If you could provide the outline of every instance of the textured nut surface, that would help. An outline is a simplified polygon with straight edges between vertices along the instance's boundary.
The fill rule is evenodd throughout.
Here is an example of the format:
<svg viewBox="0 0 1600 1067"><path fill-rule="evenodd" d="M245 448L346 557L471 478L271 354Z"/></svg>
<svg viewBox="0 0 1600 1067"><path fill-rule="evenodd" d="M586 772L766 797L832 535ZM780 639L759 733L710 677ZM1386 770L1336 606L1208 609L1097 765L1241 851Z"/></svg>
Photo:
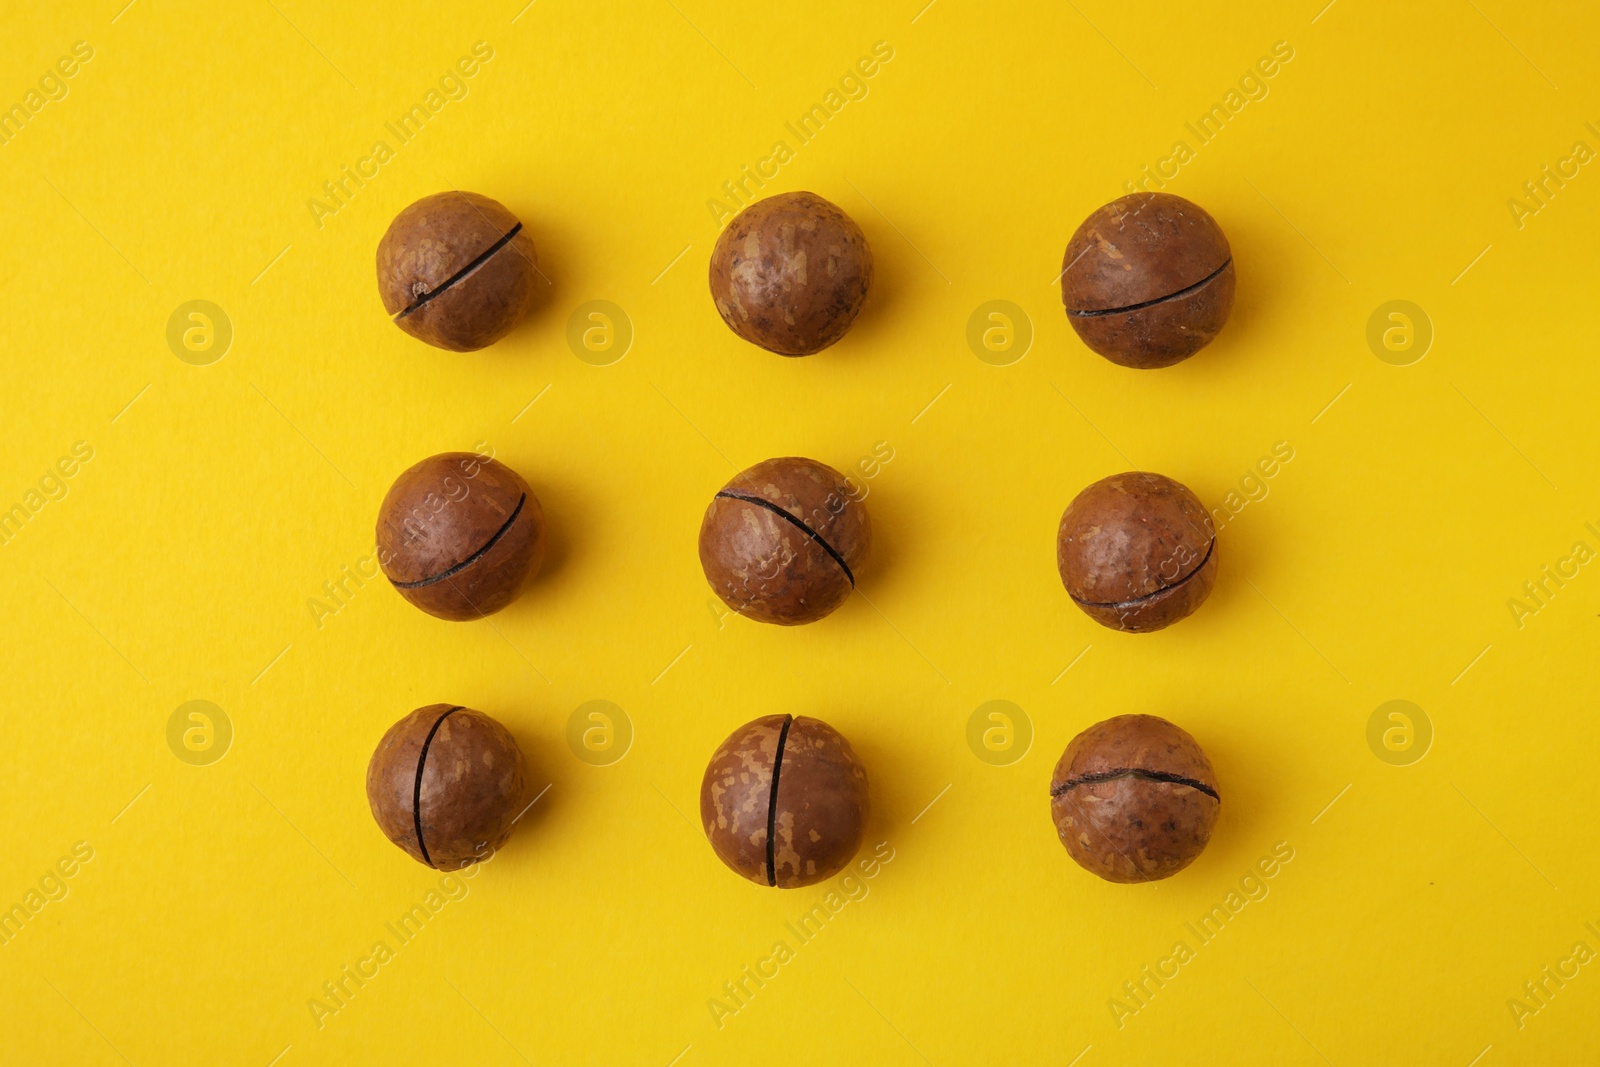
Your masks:
<svg viewBox="0 0 1600 1067"><path fill-rule="evenodd" d="M822 882L847 866L859 848L869 810L866 774L848 741L824 721L804 716L773 715L757 719L735 730L714 753L703 778L700 801L702 823L714 851L730 869L759 884L789 889Z"/></svg>
<svg viewBox="0 0 1600 1067"><path fill-rule="evenodd" d="M1231 250L1224 234L1210 214L1184 198L1165 193L1139 192L1118 199L1093 212L1071 237L1063 259L1062 297L1071 325L1088 347L1115 363L1141 369L1169 366L1197 352L1218 334L1231 313L1236 284Z"/></svg>
<svg viewBox="0 0 1600 1067"><path fill-rule="evenodd" d="M873 257L863 232L847 214L825 199L808 192L778 194L751 205L732 219L718 238L710 260L710 289L718 312L733 331L747 341L788 357L814 354L838 341L851 326L865 301L873 276Z"/></svg>
<svg viewBox="0 0 1600 1067"><path fill-rule="evenodd" d="M456 351L481 349L504 336L523 318L532 302L536 259L534 246L515 215L498 202L475 193L451 191L428 196L400 211L379 243L376 259L379 290L386 310L403 331L433 346Z"/></svg>
<svg viewBox="0 0 1600 1067"><path fill-rule="evenodd" d="M428 457L401 474L381 503L376 532L379 563L393 586L412 604L434 616L455 621L474 619L496 612L511 603L542 563L545 550L545 525L541 505L521 476L502 463L470 453L454 452Z"/></svg>
<svg viewBox="0 0 1600 1067"><path fill-rule="evenodd" d="M701 563L708 582L721 599L737 613L762 622L792 625L815 621L831 613L851 595L857 573L870 554L871 526L867 511L842 473L811 459L784 457L764 461L736 475L712 500L704 516L698 542Z"/></svg>
<svg viewBox="0 0 1600 1067"><path fill-rule="evenodd" d="M506 842L525 803L527 769L516 739L497 721L484 713L458 706L437 704L417 709L392 726L381 739L368 765L367 794L372 814L387 837L419 862L443 870L454 870L486 857Z"/></svg>
<svg viewBox="0 0 1600 1067"><path fill-rule="evenodd" d="M1062 583L1076 604L1089 616L1109 628L1146 633L1169 625L1196 611L1214 587L1218 561L1215 533L1209 513L1189 489L1164 475L1130 471L1097 481L1079 493L1064 512L1058 528L1057 561Z"/></svg>
<svg viewBox="0 0 1600 1067"><path fill-rule="evenodd" d="M1051 808L1058 835L1072 858L1081 866L1107 880L1122 883L1152 881L1167 877L1189 865L1208 843L1220 806L1216 777L1209 760L1191 735L1163 718L1147 715L1123 715L1097 723L1079 734L1068 746L1052 774Z"/></svg>
<svg viewBox="0 0 1600 1067"><path fill-rule="evenodd" d="M703 776L700 799L701 822L714 851L728 867L744 877L764 885L771 885L767 848L773 772L777 764L779 742L791 718L786 715L770 715L755 720L734 731L716 750Z"/></svg>

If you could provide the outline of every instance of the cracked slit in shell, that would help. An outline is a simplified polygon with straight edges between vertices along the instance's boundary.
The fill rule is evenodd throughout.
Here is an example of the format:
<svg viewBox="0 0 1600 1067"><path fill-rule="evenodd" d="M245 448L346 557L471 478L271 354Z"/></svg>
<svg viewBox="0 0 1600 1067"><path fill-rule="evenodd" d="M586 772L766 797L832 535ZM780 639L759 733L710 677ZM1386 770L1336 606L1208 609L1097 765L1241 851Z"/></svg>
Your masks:
<svg viewBox="0 0 1600 1067"><path fill-rule="evenodd" d="M825 539L808 524L777 504L760 497L738 490L724 489L715 494L719 498L741 501L764 509L788 521L823 549L841 568L853 589L856 584L852 570L841 554Z"/></svg>
<svg viewBox="0 0 1600 1067"><path fill-rule="evenodd" d="M398 589L409 589L426 587L448 579L463 571L484 557L510 530L520 515L527 499L527 494L520 494L517 504L506 521L485 543L466 558L429 577L409 582L389 581Z"/></svg>
<svg viewBox="0 0 1600 1067"><path fill-rule="evenodd" d="M1207 550L1200 562L1194 569L1171 583L1146 594L1120 601L1108 602L1086 600L1077 596L1069 591L1069 595L1075 603L1087 607L1106 609L1121 609L1153 600L1178 589L1201 573L1211 558L1216 544L1216 538L1214 534L1208 542Z"/></svg>
<svg viewBox="0 0 1600 1067"><path fill-rule="evenodd" d="M780 731L775 751L770 791L767 823L766 862L767 886L776 886L776 827L778 804L779 783L784 752L789 731L794 721L793 715L786 715L784 723Z"/></svg>
<svg viewBox="0 0 1600 1067"><path fill-rule="evenodd" d="M1052 787L1050 791L1052 799L1061 799L1078 786L1128 779L1135 779L1186 786L1209 796L1220 803L1220 796L1215 788L1199 780L1171 773L1133 768L1118 768L1110 770L1079 775Z"/></svg>
<svg viewBox="0 0 1600 1067"><path fill-rule="evenodd" d="M1070 317L1084 318L1104 317L1141 310L1188 296L1198 291L1220 276L1232 265L1231 255L1216 269L1198 281L1166 295L1117 308L1080 310L1068 308L1067 313Z"/></svg>
<svg viewBox="0 0 1600 1067"><path fill-rule="evenodd" d="M462 706L454 706L442 714L432 726L421 748L419 755L413 788L413 820L418 847L424 863L431 867L434 865L427 851L422 825L422 818L420 809L422 781L429 750L436 734L446 719L456 711L464 710Z"/></svg>
<svg viewBox="0 0 1600 1067"><path fill-rule="evenodd" d="M481 267L513 240L523 227L519 220L512 228L466 265L454 273L436 288L429 290L420 282L414 282L412 288L415 299L394 317L396 321L407 317L428 303L447 292L454 286Z"/></svg>

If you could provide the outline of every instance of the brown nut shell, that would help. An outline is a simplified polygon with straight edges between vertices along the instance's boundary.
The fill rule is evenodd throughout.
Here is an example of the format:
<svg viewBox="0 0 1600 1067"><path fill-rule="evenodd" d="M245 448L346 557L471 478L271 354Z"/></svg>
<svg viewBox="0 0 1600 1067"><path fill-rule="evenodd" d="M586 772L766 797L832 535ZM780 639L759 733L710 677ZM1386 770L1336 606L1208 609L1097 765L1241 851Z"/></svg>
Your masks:
<svg viewBox="0 0 1600 1067"><path fill-rule="evenodd" d="M709 763L702 782L700 808L706 835L718 857L733 871L758 884L790 889L822 882L846 867L859 849L869 810L866 774L848 741L824 721L804 716L771 715L754 720L735 731L719 747Z"/></svg>
<svg viewBox="0 0 1600 1067"><path fill-rule="evenodd" d="M1235 291L1235 276L1230 246L1220 227L1208 213L1186 199L1167 193L1139 192L1118 199L1093 212L1072 236L1065 252L1061 282L1063 302L1074 330L1089 347L1112 362L1142 370L1169 366L1194 354L1218 334L1230 315Z"/></svg>
<svg viewBox="0 0 1600 1067"><path fill-rule="evenodd" d="M871 525L867 510L843 474L824 464L797 456L766 460L736 475L712 500L704 516L698 542L701 563L710 586L732 610L758 621L787 625L809 623L827 616L847 599L870 552Z"/></svg>
<svg viewBox="0 0 1600 1067"><path fill-rule="evenodd" d="M521 476L503 463L471 453L455 452L431 456L400 474L380 507L376 533L379 564L398 592L415 606L439 618L462 622L497 612L512 602L541 565L545 554L545 523L540 503Z"/></svg>
<svg viewBox="0 0 1600 1067"><path fill-rule="evenodd" d="M515 215L495 200L470 192L448 191L420 199L397 214L378 246L376 261L379 290L386 310L403 331L429 344L456 352L480 349L500 339L518 324L532 305L537 264L534 245Z"/></svg>
<svg viewBox="0 0 1600 1067"><path fill-rule="evenodd" d="M863 306L873 278L873 255L859 226L837 206L808 191L774 195L749 206L732 219L717 240L710 261L709 279L713 300L724 322L743 339L784 356L812 355L833 344L846 333Z"/></svg>
<svg viewBox="0 0 1600 1067"><path fill-rule="evenodd" d="M1133 632L1157 631L1191 614L1207 599L1215 583L1218 560L1214 528L1209 513L1189 488L1160 474L1130 471L1097 481L1079 493L1064 512L1058 529L1057 564L1064 586L1073 600L1087 615L1109 628Z"/></svg>
<svg viewBox="0 0 1600 1067"><path fill-rule="evenodd" d="M513 736L497 721L484 713L458 706L437 704L417 709L392 726L381 739L368 765L367 792L372 814L386 836L420 863L442 870L455 870L481 860L505 844L526 803L527 777L523 756Z"/></svg>
<svg viewBox="0 0 1600 1067"><path fill-rule="evenodd" d="M1111 882L1128 883L1162 880L1187 866L1206 848L1219 811L1220 801L1215 773L1206 755L1191 735L1168 721L1151 715L1123 715L1097 723L1078 735L1068 746L1052 774L1051 795L1052 817L1063 845L1077 864Z"/></svg>

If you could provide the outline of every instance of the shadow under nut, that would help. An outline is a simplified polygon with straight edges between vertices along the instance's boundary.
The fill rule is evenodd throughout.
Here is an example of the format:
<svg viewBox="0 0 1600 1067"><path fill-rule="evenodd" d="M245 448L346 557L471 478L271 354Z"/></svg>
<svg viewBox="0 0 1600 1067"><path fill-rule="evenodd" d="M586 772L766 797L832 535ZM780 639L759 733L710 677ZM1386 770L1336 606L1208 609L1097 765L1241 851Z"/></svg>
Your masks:
<svg viewBox="0 0 1600 1067"><path fill-rule="evenodd" d="M417 709L391 727L380 741L369 763L366 783L370 809L384 835L418 861L441 870L455 870L482 859L506 843L526 802L527 776L523 756L513 736L494 718L465 707L437 704Z"/></svg>

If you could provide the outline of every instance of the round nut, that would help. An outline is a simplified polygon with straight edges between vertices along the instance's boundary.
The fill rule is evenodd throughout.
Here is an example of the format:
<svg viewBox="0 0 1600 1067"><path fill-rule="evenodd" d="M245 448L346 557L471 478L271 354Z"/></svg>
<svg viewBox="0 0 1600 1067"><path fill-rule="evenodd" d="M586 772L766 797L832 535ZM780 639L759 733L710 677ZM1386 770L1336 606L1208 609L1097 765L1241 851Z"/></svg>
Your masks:
<svg viewBox="0 0 1600 1067"><path fill-rule="evenodd" d="M456 622L493 614L511 603L542 563L545 550L545 523L540 503L521 476L501 462L471 453L455 452L431 456L400 474L381 504L376 531L378 558L385 575L406 600L429 614Z"/></svg>
<svg viewBox="0 0 1600 1067"><path fill-rule="evenodd" d="M1092 213L1071 237L1063 259L1062 297L1070 323L1087 346L1114 363L1141 370L1169 366L1193 355L1215 337L1230 316L1235 290L1235 276L1230 246L1220 227L1207 212L1180 196L1142 191L1118 199Z"/></svg>
<svg viewBox="0 0 1600 1067"><path fill-rule="evenodd" d="M710 263L710 288L716 308L729 327L743 339L783 356L813 355L839 340L851 326L865 301L873 276L873 257L862 230L846 213L825 199L806 191L775 195L749 206L732 219L715 243Z"/></svg>
<svg viewBox="0 0 1600 1067"><path fill-rule="evenodd" d="M699 535L699 556L711 589L734 611L757 621L789 625L813 622L831 613L851 595L858 571L868 558L872 529L866 509L843 474L809 458L788 457L766 460L736 475L710 502Z"/></svg>
<svg viewBox="0 0 1600 1067"><path fill-rule="evenodd" d="M523 756L513 736L497 721L484 713L458 706L437 704L417 709L393 725L380 740L369 763L366 782L369 805L376 822L390 840L422 864L442 870L455 870L486 858L505 843L524 808L527 776Z"/></svg>
<svg viewBox="0 0 1600 1067"><path fill-rule="evenodd" d="M427 196L400 211L379 243L376 259L378 284L384 306L399 327L411 336L437 347L458 352L484 348L508 334L526 314L534 297L533 279L537 270L535 248L516 216L497 201L475 193L452 191Z"/></svg>
<svg viewBox="0 0 1600 1067"><path fill-rule="evenodd" d="M848 741L824 721L803 716L773 715L754 720L733 732L714 753L701 783L700 810L706 835L718 857L733 871L761 885L794 888L822 882L847 866L859 848L868 814L867 776Z"/></svg>
<svg viewBox="0 0 1600 1067"><path fill-rule="evenodd" d="M1190 864L1206 848L1221 805L1215 775L1207 757L1191 735L1168 721L1151 715L1122 715L1093 725L1071 741L1054 770L1050 792L1052 816L1064 847L1080 866L1106 880L1121 883L1146 882L1169 877Z"/></svg>
<svg viewBox="0 0 1600 1067"><path fill-rule="evenodd" d="M1094 620L1110 628L1132 632L1147 632L1161 629L1193 613L1209 595L1215 583L1218 564L1215 533L1209 513L1187 487L1158 473L1130 472L1099 480L1080 492L1064 512L1058 529L1057 562L1063 584L1075 603Z"/></svg>

